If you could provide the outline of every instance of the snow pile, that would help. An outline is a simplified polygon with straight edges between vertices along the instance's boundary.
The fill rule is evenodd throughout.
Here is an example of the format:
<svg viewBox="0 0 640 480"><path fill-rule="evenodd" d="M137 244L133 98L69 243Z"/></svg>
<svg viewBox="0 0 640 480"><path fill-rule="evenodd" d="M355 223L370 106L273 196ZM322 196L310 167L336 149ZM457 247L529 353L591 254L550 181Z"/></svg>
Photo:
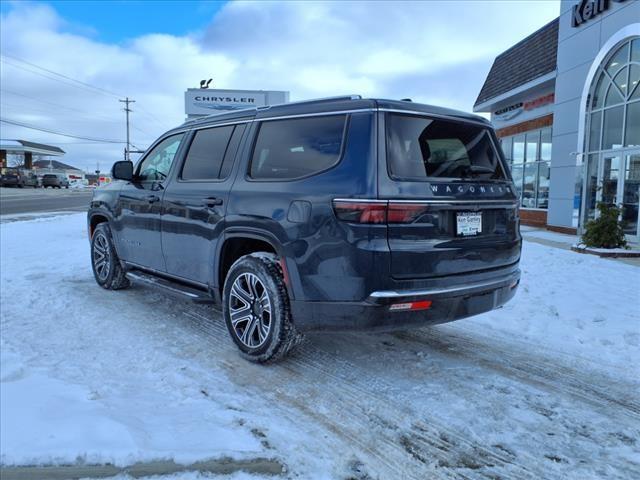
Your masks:
<svg viewBox="0 0 640 480"><path fill-rule="evenodd" d="M7 224L1 226L1 322L2 331L1 358L1 463L6 465L81 462L91 463L110 462L123 467L142 460L170 458L180 463L189 463L203 458L224 457L249 458L263 455L264 449L252 433L238 425L236 412L231 408L217 404L204 394L186 386L178 364L169 370L171 377L158 377L153 371L145 371L151 361L160 363L173 361L161 351L163 346L136 336L133 330L111 331L108 316L127 316L126 304L92 284L83 214ZM102 369L103 377L87 378L86 373L94 371L97 362ZM88 285L96 296L87 302L85 290ZM133 315L155 315L150 305L147 312L135 311ZM109 353L101 358L100 351Z"/></svg>
<svg viewBox="0 0 640 480"><path fill-rule="evenodd" d="M466 329L476 331L481 327L497 334L516 338L545 346L550 346L566 354L626 370L632 378L639 374L640 356L640 268L610 259L605 259L524 241L521 263L522 279L517 296L502 309L482 315L465 324Z"/></svg>

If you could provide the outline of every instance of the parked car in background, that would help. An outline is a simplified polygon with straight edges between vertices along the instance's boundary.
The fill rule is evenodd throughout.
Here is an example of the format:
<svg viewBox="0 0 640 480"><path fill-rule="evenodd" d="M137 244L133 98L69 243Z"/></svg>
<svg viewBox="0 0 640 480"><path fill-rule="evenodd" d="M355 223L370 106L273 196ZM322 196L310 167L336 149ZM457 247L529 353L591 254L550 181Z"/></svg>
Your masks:
<svg viewBox="0 0 640 480"><path fill-rule="evenodd" d="M491 124L486 119L467 113L403 101L363 99L358 96L293 103L211 116L183 124L160 137L137 163L116 162L112 171L113 183L95 191L88 214L93 270L97 283L105 289L122 289L135 281L195 300L220 303L230 336L246 358L259 362L273 361L287 354L301 339L299 332L316 330L403 329L447 322L483 313L502 306L514 296L520 279L519 263L521 246L517 193Z"/></svg>
<svg viewBox="0 0 640 480"><path fill-rule="evenodd" d="M52 188L61 188L63 187L68 189L70 184L69 181L65 175L57 174L45 174L42 178L42 184L43 188L51 187Z"/></svg>
<svg viewBox="0 0 640 480"><path fill-rule="evenodd" d="M28 186L38 188L39 184L37 176L31 171L15 168L6 168L5 173L0 176L0 186L4 187L11 186L21 188Z"/></svg>

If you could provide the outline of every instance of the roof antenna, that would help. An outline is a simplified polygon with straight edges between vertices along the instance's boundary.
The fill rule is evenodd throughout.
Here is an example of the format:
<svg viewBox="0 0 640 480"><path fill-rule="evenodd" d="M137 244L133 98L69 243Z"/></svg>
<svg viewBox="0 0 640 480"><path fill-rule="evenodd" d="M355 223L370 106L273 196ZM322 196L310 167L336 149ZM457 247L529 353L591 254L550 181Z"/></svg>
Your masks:
<svg viewBox="0 0 640 480"><path fill-rule="evenodd" d="M410 98L404 98L402 99L401 100L401 101L410 102L412 102L412 99Z"/></svg>

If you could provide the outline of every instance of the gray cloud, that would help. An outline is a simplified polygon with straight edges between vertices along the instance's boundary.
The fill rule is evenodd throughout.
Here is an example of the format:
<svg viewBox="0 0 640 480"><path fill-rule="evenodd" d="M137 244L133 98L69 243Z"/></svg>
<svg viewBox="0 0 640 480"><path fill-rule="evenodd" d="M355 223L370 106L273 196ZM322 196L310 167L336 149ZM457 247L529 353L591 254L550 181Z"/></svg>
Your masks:
<svg viewBox="0 0 640 480"><path fill-rule="evenodd" d="M39 71L7 58L1 65L2 117L84 136L124 140L124 116L118 99L122 94L137 99L132 117L134 143L143 148L166 129L180 123L184 117L183 90L196 85L200 79L213 77L215 86L223 88L290 90L292 100L349 93L392 98L409 98L470 111L492 61L497 54L556 16L560 8L557 1L482 2L477 0L449 2L232 2L223 8L204 31L181 37L160 34L140 36L120 45L99 42L90 31L67 23L45 4L15 4L1 19L1 51L118 94L114 97L39 76L25 70ZM21 138L60 145L68 151L67 162L92 170L99 160L102 169L122 156L122 145L99 145L77 144L75 140L1 124L2 138Z"/></svg>

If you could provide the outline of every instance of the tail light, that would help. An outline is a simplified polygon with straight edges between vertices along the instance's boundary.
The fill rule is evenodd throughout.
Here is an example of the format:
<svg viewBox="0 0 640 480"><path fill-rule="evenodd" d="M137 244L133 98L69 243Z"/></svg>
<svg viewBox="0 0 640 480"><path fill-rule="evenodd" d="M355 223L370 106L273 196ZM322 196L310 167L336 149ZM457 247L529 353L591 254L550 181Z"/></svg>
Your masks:
<svg viewBox="0 0 640 480"><path fill-rule="evenodd" d="M382 200L337 199L333 201L333 207L337 218L343 221L352 223L371 224L400 223L413 223L428 211L428 206L424 204L399 202Z"/></svg>
<svg viewBox="0 0 640 480"><path fill-rule="evenodd" d="M387 217L387 202L372 200L368 201L354 200L334 200L333 205L335 213L338 219L351 223L374 224L382 224L386 223Z"/></svg>

